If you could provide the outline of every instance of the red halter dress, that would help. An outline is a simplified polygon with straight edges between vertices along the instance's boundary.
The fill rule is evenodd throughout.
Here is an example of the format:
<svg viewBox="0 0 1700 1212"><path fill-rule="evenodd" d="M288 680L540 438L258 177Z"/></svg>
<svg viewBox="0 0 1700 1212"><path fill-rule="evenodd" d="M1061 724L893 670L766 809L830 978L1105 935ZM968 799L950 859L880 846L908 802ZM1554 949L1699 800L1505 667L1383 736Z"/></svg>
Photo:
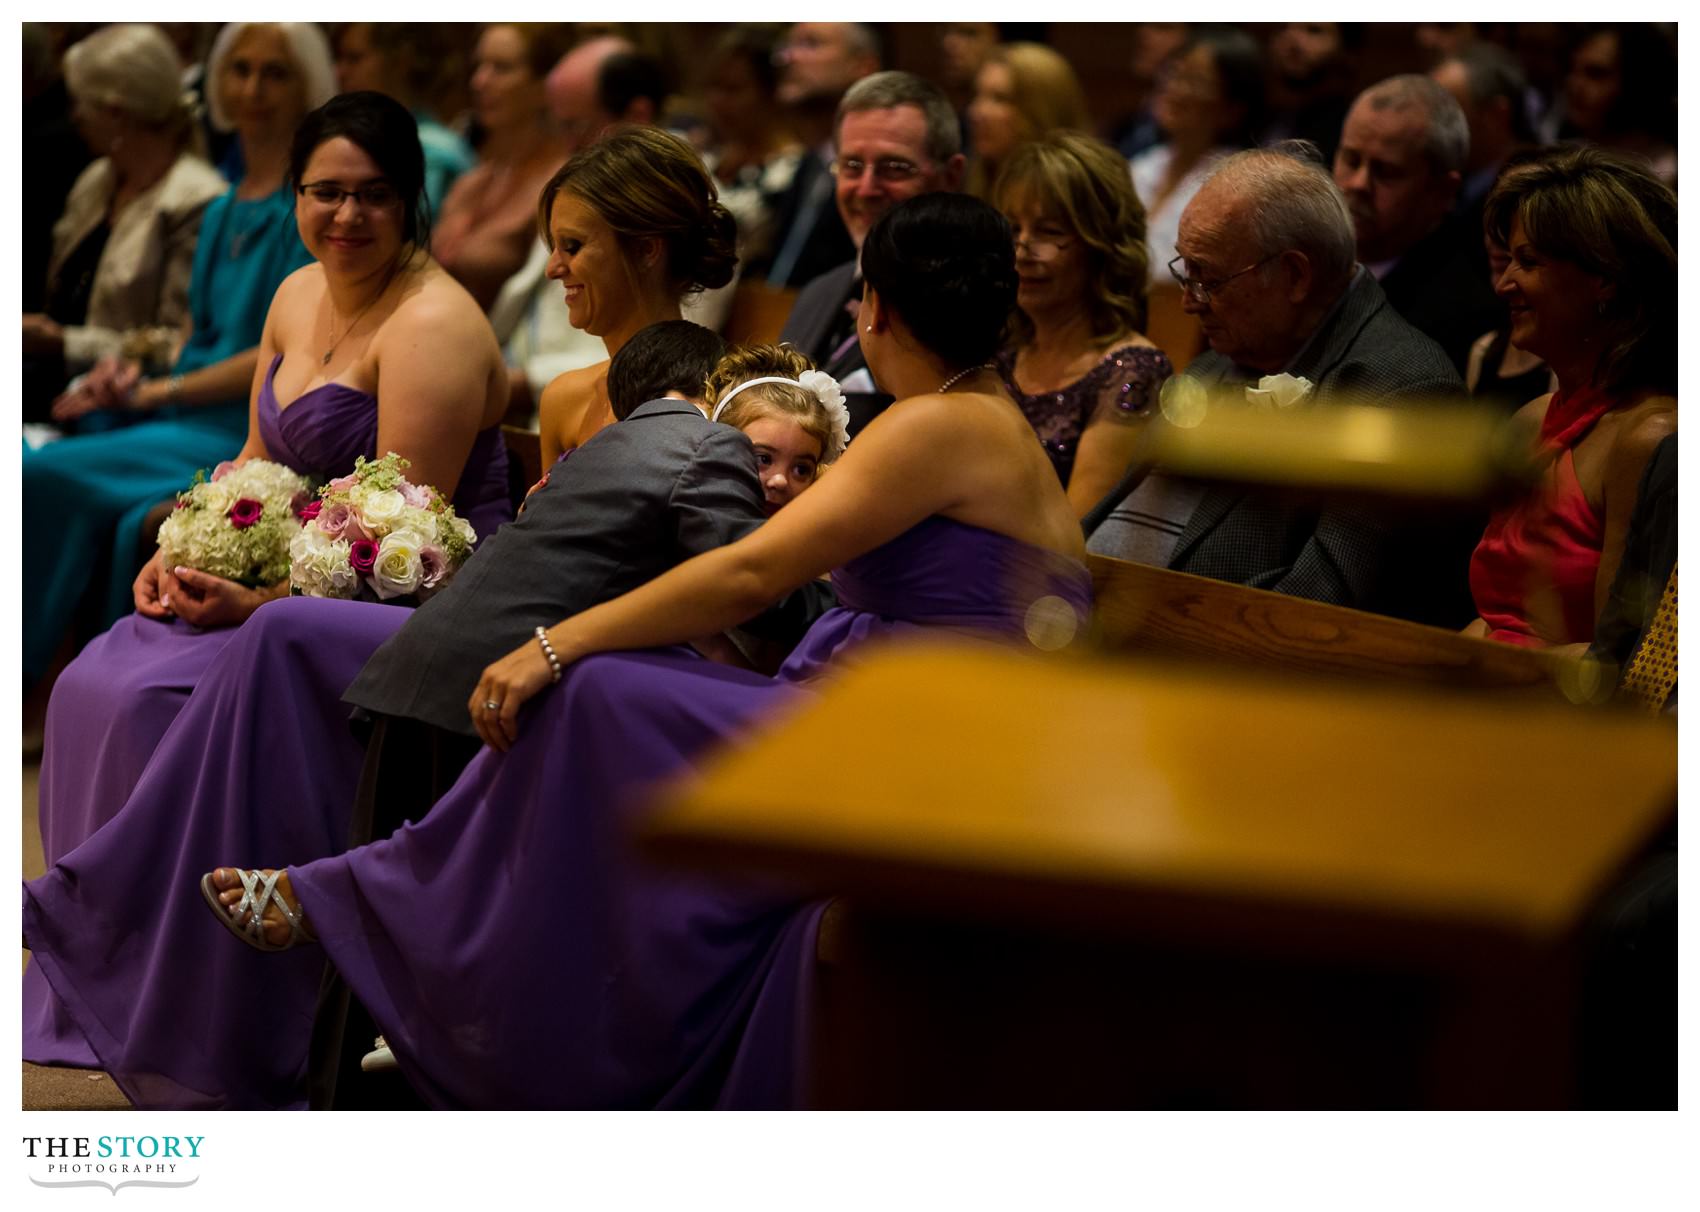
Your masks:
<svg viewBox="0 0 1700 1212"><path fill-rule="evenodd" d="M1553 455L1537 487L1529 496L1495 512L1471 560L1470 585L1479 614L1489 626L1491 639L1527 646L1545 646L1591 641L1595 620L1595 589L1604 540L1604 515L1588 502L1575 473L1574 448L1615 401L1598 389L1588 387L1569 393L1555 392L1542 423L1539 438L1541 449Z"/></svg>

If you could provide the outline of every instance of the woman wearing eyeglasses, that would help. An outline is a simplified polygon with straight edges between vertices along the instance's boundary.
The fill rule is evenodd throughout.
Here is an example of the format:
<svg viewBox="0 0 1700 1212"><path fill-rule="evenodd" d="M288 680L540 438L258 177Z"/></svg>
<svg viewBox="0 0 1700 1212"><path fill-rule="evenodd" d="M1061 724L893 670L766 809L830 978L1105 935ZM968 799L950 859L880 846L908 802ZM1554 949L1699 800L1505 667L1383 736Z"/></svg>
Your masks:
<svg viewBox="0 0 1700 1212"><path fill-rule="evenodd" d="M426 253L427 223L421 210L425 167L413 119L404 106L379 93L339 95L301 121L288 156L299 236L316 261L288 277L276 292L261 338L246 441L233 459L267 458L319 479L348 473L360 457L394 451L410 461L409 481L438 488L482 537L511 517L504 449L497 426L506 402L506 373L494 336L474 300ZM60 677L49 704L41 790L41 822L46 859L53 864L122 806L167 726L230 636L261 604L288 593L287 582L256 590L199 571L165 567L157 553L134 581L135 612L91 643Z"/></svg>
<svg viewBox="0 0 1700 1212"><path fill-rule="evenodd" d="M1169 56L1160 72L1152 113L1163 133L1163 141L1136 156L1128 163L1133 183L1148 216L1149 267L1154 281L1175 254L1174 245L1182 212L1222 157L1254 144L1264 108L1264 76L1261 50L1255 40L1238 29L1206 29L1197 31Z"/></svg>
<svg viewBox="0 0 1700 1212"><path fill-rule="evenodd" d="M1127 468L1161 385L1174 371L1166 355L1144 336L1146 273L1145 215L1119 154L1092 137L1074 132L1057 132L1017 149L996 181L993 200L1009 221L1016 238L1017 304L999 366L1007 387L1039 436L1078 516L1083 515L1114 487Z"/></svg>

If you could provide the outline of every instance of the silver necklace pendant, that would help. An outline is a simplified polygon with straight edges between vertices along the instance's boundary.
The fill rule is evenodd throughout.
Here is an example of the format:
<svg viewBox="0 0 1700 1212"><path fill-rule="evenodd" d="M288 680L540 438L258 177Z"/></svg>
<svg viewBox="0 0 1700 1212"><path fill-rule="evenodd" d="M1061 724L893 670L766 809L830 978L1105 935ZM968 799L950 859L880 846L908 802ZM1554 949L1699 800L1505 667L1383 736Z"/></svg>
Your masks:
<svg viewBox="0 0 1700 1212"><path fill-rule="evenodd" d="M321 365L328 365L334 352L334 345L331 349L326 351L321 360Z"/></svg>

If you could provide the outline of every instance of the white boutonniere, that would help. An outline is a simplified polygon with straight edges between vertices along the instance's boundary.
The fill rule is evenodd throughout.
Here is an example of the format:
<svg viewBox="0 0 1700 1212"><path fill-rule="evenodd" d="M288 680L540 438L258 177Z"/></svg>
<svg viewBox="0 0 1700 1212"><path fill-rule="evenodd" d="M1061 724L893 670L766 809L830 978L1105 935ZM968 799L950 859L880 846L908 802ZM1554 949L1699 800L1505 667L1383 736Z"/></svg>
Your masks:
<svg viewBox="0 0 1700 1212"><path fill-rule="evenodd" d="M1281 410L1294 406L1307 398L1314 389L1314 384L1303 377L1282 373L1262 377L1255 387L1247 386L1245 393L1247 401L1254 406L1268 410Z"/></svg>

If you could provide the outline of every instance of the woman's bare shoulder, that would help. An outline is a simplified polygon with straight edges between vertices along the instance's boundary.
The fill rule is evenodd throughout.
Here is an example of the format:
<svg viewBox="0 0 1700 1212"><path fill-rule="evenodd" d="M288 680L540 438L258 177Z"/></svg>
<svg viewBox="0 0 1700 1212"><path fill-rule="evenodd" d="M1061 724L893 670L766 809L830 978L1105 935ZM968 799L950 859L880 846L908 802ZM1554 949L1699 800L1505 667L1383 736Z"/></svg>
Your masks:
<svg viewBox="0 0 1700 1212"><path fill-rule="evenodd" d="M1616 420L1617 431L1613 442L1614 450L1642 462L1661 441L1677 430L1677 401L1673 395L1652 395L1638 401L1622 412Z"/></svg>
<svg viewBox="0 0 1700 1212"><path fill-rule="evenodd" d="M275 338L298 327L305 328L313 323L315 311L325 296L324 270L316 261L296 269L280 283L273 296L270 318Z"/></svg>
<svg viewBox="0 0 1700 1212"><path fill-rule="evenodd" d="M465 288L434 261L430 261L410 282L385 325L386 334L409 341L428 340L435 342L452 341L459 349L471 344L487 345L499 355L499 349L485 314Z"/></svg>
<svg viewBox="0 0 1700 1212"><path fill-rule="evenodd" d="M566 372L556 377L545 387L539 402L540 425L544 432L556 434L564 449L573 445L580 425L591 408L604 397L608 363L604 362Z"/></svg>

